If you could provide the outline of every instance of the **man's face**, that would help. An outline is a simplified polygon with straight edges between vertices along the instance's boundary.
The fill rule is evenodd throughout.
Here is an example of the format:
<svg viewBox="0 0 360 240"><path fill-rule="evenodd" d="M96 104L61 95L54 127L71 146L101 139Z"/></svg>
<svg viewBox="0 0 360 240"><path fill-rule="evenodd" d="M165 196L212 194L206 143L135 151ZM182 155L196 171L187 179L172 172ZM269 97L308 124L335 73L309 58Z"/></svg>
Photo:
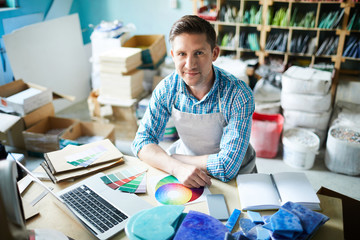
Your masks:
<svg viewBox="0 0 360 240"><path fill-rule="evenodd" d="M206 40L206 34L192 34L184 33L175 37L172 42L172 48L171 53L176 69L178 73L190 88L195 87L193 88L200 87L206 85L213 80L212 62L215 61L219 54L219 48L215 47L212 51L210 44Z"/></svg>

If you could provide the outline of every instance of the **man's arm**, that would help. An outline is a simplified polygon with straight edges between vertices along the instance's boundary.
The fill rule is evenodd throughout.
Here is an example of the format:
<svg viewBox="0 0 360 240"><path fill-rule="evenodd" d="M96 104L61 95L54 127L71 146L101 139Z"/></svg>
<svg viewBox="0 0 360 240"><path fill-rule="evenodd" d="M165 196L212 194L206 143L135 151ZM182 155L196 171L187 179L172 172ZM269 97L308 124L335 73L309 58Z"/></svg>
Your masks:
<svg viewBox="0 0 360 240"><path fill-rule="evenodd" d="M224 129L223 135L220 144L220 152L218 153L209 155L207 162L207 169L209 174L225 182L227 182L236 177L240 168L246 153L249 143L251 131L252 117L254 110L254 102L252 97L242 104L233 104L233 108L229 110L230 118L229 116L228 125Z"/></svg>
<svg viewBox="0 0 360 240"><path fill-rule="evenodd" d="M177 155L169 156L161 147L156 144L147 144L142 147L137 156L143 161L154 167L164 171L174 176L182 183L189 188L193 187L197 188L206 185L211 186L211 178L207 175L206 170L206 162L207 156L199 156L193 157L181 155Z"/></svg>

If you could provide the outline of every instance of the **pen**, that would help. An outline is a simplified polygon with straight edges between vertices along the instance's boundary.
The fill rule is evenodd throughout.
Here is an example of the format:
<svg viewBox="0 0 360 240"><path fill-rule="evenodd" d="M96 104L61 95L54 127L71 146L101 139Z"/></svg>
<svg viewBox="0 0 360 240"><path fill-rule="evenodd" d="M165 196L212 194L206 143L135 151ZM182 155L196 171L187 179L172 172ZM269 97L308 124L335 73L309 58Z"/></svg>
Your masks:
<svg viewBox="0 0 360 240"><path fill-rule="evenodd" d="M279 202L282 202L282 200L278 189L274 178L272 174L270 174L270 177L273 185L277 193L279 198Z"/></svg>

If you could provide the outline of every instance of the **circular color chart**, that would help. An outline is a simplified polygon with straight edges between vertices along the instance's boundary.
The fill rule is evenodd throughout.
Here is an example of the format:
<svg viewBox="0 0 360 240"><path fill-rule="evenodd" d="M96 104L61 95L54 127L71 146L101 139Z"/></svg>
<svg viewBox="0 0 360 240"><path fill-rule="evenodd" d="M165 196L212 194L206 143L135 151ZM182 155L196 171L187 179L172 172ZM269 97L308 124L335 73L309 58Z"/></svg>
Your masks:
<svg viewBox="0 0 360 240"><path fill-rule="evenodd" d="M199 198L202 194L205 188L188 188L183 185L173 176L167 176L160 180L157 184L155 188L155 198L161 203L165 205L182 205L195 200Z"/></svg>
<svg viewBox="0 0 360 240"><path fill-rule="evenodd" d="M192 195L192 193L190 189L178 183L168 183L158 188L155 194L156 199L161 203L167 205L181 205L186 203L191 199Z"/></svg>

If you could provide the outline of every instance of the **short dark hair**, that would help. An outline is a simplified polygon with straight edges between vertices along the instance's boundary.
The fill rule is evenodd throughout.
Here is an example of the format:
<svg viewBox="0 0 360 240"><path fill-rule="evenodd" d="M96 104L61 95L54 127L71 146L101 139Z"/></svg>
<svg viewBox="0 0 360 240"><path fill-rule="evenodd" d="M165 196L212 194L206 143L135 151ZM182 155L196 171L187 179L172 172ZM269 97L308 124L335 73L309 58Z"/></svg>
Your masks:
<svg viewBox="0 0 360 240"><path fill-rule="evenodd" d="M206 20L199 17L195 15L185 15L174 23L170 31L169 38L171 44L175 37L183 33L196 34L206 34L207 41L210 45L212 50L213 49L214 49L216 45L216 33L212 25Z"/></svg>

